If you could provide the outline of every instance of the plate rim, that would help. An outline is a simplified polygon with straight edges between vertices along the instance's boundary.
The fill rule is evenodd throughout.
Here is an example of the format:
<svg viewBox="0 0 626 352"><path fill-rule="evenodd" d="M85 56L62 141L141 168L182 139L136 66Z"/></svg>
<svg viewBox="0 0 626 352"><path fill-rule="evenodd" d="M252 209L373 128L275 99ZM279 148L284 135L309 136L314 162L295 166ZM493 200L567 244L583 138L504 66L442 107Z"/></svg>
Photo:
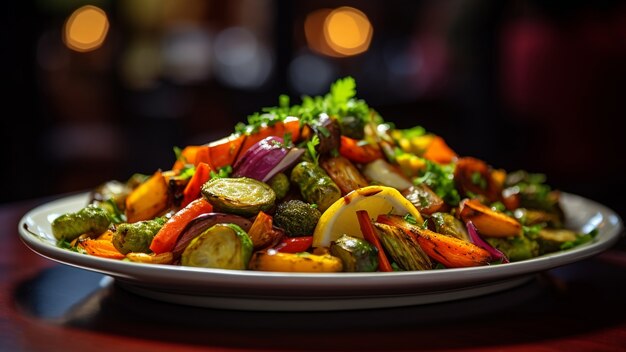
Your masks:
<svg viewBox="0 0 626 352"><path fill-rule="evenodd" d="M78 204L87 205L89 191L59 198L39 205L26 212L18 224L20 238L25 245L37 254L56 262L112 276L129 283L134 283L165 291L172 289L163 283L179 285L189 292L199 291L209 295L214 290L236 289L254 287L254 295L261 296L276 295L276 290L287 287L291 290L314 289L316 295L320 297L332 295L351 295L357 290L371 289L378 293L383 286L388 293L413 292L417 294L432 291L433 287L461 288L476 283L510 279L551 269L591 257L600 253L613 246L619 239L623 229L623 222L617 213L604 205L590 199L570 193L562 192L564 202L581 202L588 207L593 207L610 223L608 227L600 228L601 232L593 242L566 251L549 254L528 260L501 265L422 271L409 271L385 273L295 273L195 268L167 265L144 264L94 257L62 249L26 230L25 225L32 226L31 230L39 231L39 225L32 218L45 214L49 217L53 209ZM51 234L46 234L46 238L50 239Z"/></svg>

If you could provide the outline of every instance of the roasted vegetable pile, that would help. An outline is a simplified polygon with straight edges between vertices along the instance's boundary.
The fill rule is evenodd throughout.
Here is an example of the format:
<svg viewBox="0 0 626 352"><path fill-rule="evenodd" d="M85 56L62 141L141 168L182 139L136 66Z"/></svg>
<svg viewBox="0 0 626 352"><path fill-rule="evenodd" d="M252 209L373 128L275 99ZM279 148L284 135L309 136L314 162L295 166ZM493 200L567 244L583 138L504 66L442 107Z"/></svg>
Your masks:
<svg viewBox="0 0 626 352"><path fill-rule="evenodd" d="M175 149L176 159L168 170L157 170L151 175L135 175L126 182L111 181L94 189L90 204L75 213L64 214L52 222L53 233L61 247L90 255L133 262L227 269L297 272L341 272L408 271L501 264L528 259L548 253L568 249L593 239L594 233L582 234L564 228L564 215L559 204L559 192L547 185L544 176L523 171L507 172L476 158L459 155L442 138L418 126L410 129L397 129L361 100L355 98L355 81L348 77L334 83L326 96L304 97L300 105L290 104L289 97L281 96L277 107L266 108L236 126L234 133L218 141Z"/></svg>

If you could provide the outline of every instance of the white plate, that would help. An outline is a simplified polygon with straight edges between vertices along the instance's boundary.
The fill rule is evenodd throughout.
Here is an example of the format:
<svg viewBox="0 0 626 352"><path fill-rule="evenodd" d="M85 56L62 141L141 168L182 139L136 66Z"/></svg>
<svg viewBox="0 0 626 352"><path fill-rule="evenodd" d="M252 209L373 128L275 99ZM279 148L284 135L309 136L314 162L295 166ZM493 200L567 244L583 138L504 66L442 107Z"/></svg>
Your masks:
<svg viewBox="0 0 626 352"><path fill-rule="evenodd" d="M85 255L59 248L51 233L50 222L63 213L76 211L87 205L88 195L82 194L66 197L40 206L28 212L20 221L19 228L21 238L26 245L40 255L61 263L109 275L127 289L140 295L163 301L205 307L250 310L340 310L389 307L432 303L471 297L508 289L521 284L532 278L532 274L581 260L600 253L615 244L622 230L622 222L619 216L605 206L579 196L562 193L562 205L567 217L567 224L569 228L586 232L597 227L599 232L593 242L570 250L546 255L530 260L502 265L469 268L387 273L341 273L329 274L265 272L209 269L164 265L149 265L106 259Z"/></svg>

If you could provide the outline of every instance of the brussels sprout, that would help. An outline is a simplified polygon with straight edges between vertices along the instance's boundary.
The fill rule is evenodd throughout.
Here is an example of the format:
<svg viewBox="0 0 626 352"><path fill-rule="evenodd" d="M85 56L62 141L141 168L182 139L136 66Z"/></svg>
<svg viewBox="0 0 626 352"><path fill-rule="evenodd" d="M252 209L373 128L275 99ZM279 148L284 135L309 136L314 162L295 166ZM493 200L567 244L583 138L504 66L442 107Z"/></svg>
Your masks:
<svg viewBox="0 0 626 352"><path fill-rule="evenodd" d="M561 249L561 245L568 242L574 241L578 238L577 234L573 231L566 229L560 229L544 228L538 232L536 239L539 245L540 250L540 254L550 253L557 251Z"/></svg>
<svg viewBox="0 0 626 352"><path fill-rule="evenodd" d="M504 253L511 262L519 261L533 258L539 255L539 243L524 236L518 236L514 237L503 238L489 237L483 238L492 246Z"/></svg>
<svg viewBox="0 0 626 352"><path fill-rule="evenodd" d="M181 264L185 266L226 269L236 269L243 270L247 269L252 253L253 245L252 241L246 232L238 226L234 224L216 224L205 231L197 237L193 239L182 254Z"/></svg>
<svg viewBox="0 0 626 352"><path fill-rule="evenodd" d="M303 161L294 167L291 174L291 181L297 184L305 201L317 205L321 212L325 211L329 207L337 200L341 197L341 192L338 187L326 173L323 169L311 162Z"/></svg>
<svg viewBox="0 0 626 352"><path fill-rule="evenodd" d="M291 237L312 235L313 232L321 215L320 211L309 204L299 200L291 200L287 202L279 204L273 219L276 226L284 229L287 235Z"/></svg>
<svg viewBox="0 0 626 352"><path fill-rule="evenodd" d="M438 212L431 215L429 222L433 224L433 231L442 234L451 236L469 242L471 242L469 237L467 233L466 227L459 219L448 213L444 213Z"/></svg>
<svg viewBox="0 0 626 352"><path fill-rule="evenodd" d="M154 237L162 227L166 220L163 218L157 218L153 220L148 220L131 223L120 224L117 228L112 238L112 243L119 252L125 254L132 252L141 253L149 253L150 251L149 247Z"/></svg>
<svg viewBox="0 0 626 352"><path fill-rule="evenodd" d="M57 240L71 241L83 234L94 235L99 235L106 231L111 223L108 213L104 210L93 205L90 205L76 212L64 214L56 218L51 224L53 234Z"/></svg>
<svg viewBox="0 0 626 352"><path fill-rule="evenodd" d="M252 216L256 214L260 211L268 211L273 207L276 198L276 194L269 185L255 179L244 177L239 178L215 178L210 180L202 186L202 194L213 206L216 210L246 216Z"/></svg>
<svg viewBox="0 0 626 352"><path fill-rule="evenodd" d="M330 252L332 255L341 259L343 263L343 271L350 272L373 272L377 270L378 266L378 251L376 247L363 239L346 235L345 234L330 244Z"/></svg>
<svg viewBox="0 0 626 352"><path fill-rule="evenodd" d="M285 197L289 191L290 187L290 182L288 177L283 173L279 173L268 180L268 184L276 194L276 199L281 199Z"/></svg>

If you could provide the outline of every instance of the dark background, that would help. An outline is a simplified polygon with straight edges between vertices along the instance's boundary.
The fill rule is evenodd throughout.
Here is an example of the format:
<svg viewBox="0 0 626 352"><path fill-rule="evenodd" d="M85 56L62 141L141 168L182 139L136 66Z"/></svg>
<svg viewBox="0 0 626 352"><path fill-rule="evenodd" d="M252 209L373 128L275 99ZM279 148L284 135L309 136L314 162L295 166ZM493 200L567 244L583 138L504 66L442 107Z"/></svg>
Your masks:
<svg viewBox="0 0 626 352"><path fill-rule="evenodd" d="M0 203L88 189L109 179L125 180L134 172L148 173L170 167L175 157L171 147L208 142L231 133L234 125L262 107L276 105L278 94L289 94L296 103L302 94L324 94L333 80L349 75L356 78L358 95L400 127L420 125L444 137L459 154L479 157L499 168L545 173L553 187L600 201L625 215L623 202L626 101L626 6L620 1L398 1L179 1L69 1L10 2L3 5L1 27L3 93ZM374 30L368 50L358 55L337 58L316 52L307 41L304 28L307 16L322 8L334 9L349 5L365 13ZM63 44L63 27L73 11L89 3L105 10L110 26L103 45L92 52L75 52Z"/></svg>

